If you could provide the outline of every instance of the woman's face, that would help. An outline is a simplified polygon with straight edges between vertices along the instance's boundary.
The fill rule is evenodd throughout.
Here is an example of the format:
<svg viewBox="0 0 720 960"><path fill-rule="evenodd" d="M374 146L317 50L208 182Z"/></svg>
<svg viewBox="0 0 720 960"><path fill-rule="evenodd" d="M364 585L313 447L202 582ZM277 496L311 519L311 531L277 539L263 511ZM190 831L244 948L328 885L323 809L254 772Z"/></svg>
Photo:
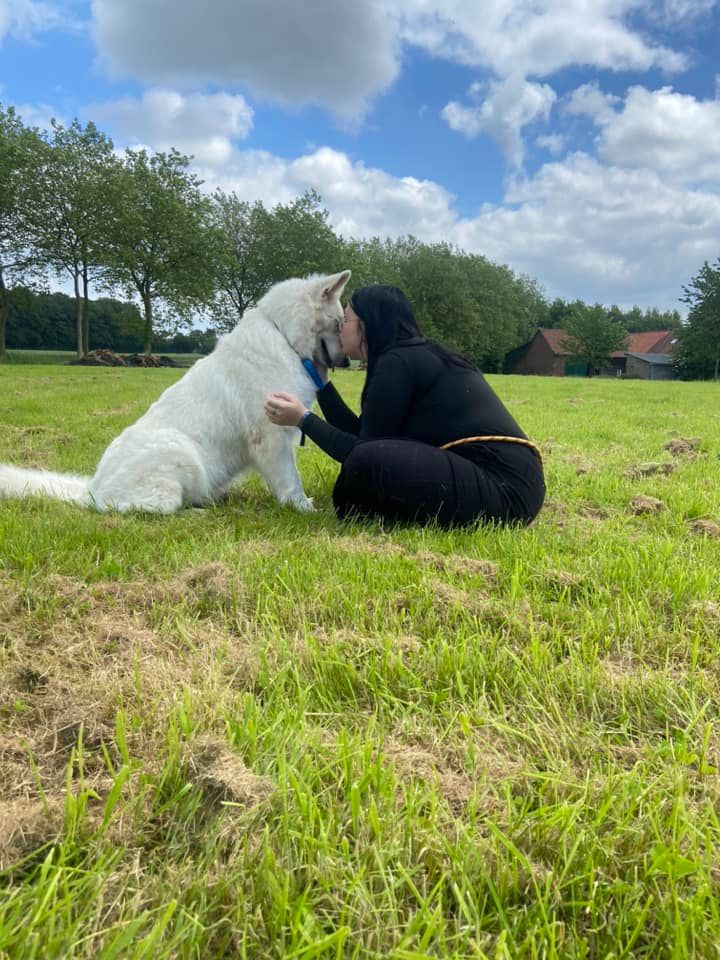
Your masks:
<svg viewBox="0 0 720 960"><path fill-rule="evenodd" d="M367 360L367 349L362 322L348 302L344 312L344 319L339 332L339 337L342 350L348 358L356 360Z"/></svg>

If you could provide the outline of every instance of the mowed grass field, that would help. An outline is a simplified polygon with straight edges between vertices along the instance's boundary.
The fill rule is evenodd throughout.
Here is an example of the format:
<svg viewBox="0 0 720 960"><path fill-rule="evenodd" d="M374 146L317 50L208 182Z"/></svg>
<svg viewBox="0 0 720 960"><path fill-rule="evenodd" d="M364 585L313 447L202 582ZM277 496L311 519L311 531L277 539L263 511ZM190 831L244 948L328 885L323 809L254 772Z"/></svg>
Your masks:
<svg viewBox="0 0 720 960"><path fill-rule="evenodd" d="M227 504L166 518L106 516L43 500L0 503L0 958L428 958L710 958L720 954L720 728L720 405L717 385L497 377L490 382L544 452L548 485L547 506L531 528L453 531L339 525L329 500L337 466L310 444L298 453L302 476L318 512L301 516L278 506L257 479L237 488ZM0 461L90 473L106 444L180 374L172 370L0 366ZM356 404L363 375L339 372L335 382Z"/></svg>

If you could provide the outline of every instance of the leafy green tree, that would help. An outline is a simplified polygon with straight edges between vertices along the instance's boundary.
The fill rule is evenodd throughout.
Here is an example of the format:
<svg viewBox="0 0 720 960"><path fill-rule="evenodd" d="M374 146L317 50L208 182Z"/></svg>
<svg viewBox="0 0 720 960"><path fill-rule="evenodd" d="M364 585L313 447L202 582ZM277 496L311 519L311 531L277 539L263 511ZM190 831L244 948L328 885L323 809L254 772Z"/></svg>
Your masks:
<svg viewBox="0 0 720 960"><path fill-rule="evenodd" d="M717 381L720 375L720 258L712 267L706 261L698 273L683 290L682 301L690 305L687 320L679 336L679 346L675 362L680 375L687 379L705 379L711 377Z"/></svg>
<svg viewBox="0 0 720 960"><path fill-rule="evenodd" d="M17 284L27 283L38 278L38 268L25 218L25 213L34 185L31 169L32 161L40 143L38 131L25 127L13 107L4 108L0 104L0 358L4 357L6 350L6 333L13 287Z"/></svg>
<svg viewBox="0 0 720 960"><path fill-rule="evenodd" d="M682 327L682 319L678 310L662 311L656 308L649 308L644 311L636 305L630 310L622 314L622 321L626 330L631 333L648 331L671 330L679 333Z"/></svg>
<svg viewBox="0 0 720 960"><path fill-rule="evenodd" d="M99 240L103 232L112 221L109 203L110 186L117 167L112 143L92 122L83 127L76 119L67 127L52 119L50 136L44 138L35 154L32 171L35 186L25 214L36 252L50 269L60 275L67 275L72 279L76 304L77 356L85 355L90 348L89 287L93 272L97 275Z"/></svg>
<svg viewBox="0 0 720 960"><path fill-rule="evenodd" d="M402 286L402 279L396 242L387 238L373 237L371 238L353 238L340 240L340 248L338 256L343 268L351 269L352 275L345 291L349 297L354 290L375 283L382 283Z"/></svg>
<svg viewBox="0 0 720 960"><path fill-rule="evenodd" d="M564 328L568 337L560 346L570 351L578 358L587 362L591 373L605 365L613 352L625 349L628 341L628 335L621 323L603 306L597 303L591 307L576 301L572 310L565 318Z"/></svg>
<svg viewBox="0 0 720 960"><path fill-rule="evenodd" d="M73 350L76 346L76 300L64 293L36 292L24 287L16 287L12 290L7 331L7 346L11 349ZM136 352L142 349L142 319L135 304L118 301L108 297L89 301L89 315L94 337L98 346L121 352Z"/></svg>
<svg viewBox="0 0 720 960"><path fill-rule="evenodd" d="M313 191L308 191L288 204L278 204L269 211L260 201L250 203L217 190L212 197L211 223L214 231L217 286L218 292L213 309L216 327L231 329L248 308L254 305L274 283L292 276L303 276L315 272L329 272L342 266L339 262L341 246L328 222L328 212L322 208L320 197Z"/></svg>
<svg viewBox="0 0 720 960"><path fill-rule="evenodd" d="M560 298L555 298L548 308L546 327L557 329L564 329L567 320L574 310L574 305ZM586 305L582 304L583 308Z"/></svg>
<svg viewBox="0 0 720 960"><path fill-rule="evenodd" d="M460 260L462 269L470 277L470 290L474 311L475 344L469 353L482 369L489 371L499 371L508 352L529 340L538 326L542 326L546 323L548 307L543 294L535 281L528 277L516 276L509 267L496 264L481 256L462 254Z"/></svg>
<svg viewBox="0 0 720 960"><path fill-rule="evenodd" d="M507 267L495 264L481 256L464 252L445 243L426 244L410 235L393 240L377 238L343 241L342 263L353 271L348 292L367 284L381 282L400 286L410 298L420 325L426 334L461 352L487 370L499 370L506 352L530 339L534 330L546 320L548 308L544 296L533 279L517 276Z"/></svg>
<svg viewBox="0 0 720 960"><path fill-rule="evenodd" d="M127 150L120 168L113 178L108 191L113 213L103 236L99 255L106 285L119 287L140 299L144 318L143 343L145 352L150 354L155 327L163 318L157 314L163 304L183 319L210 303L214 292L215 274L214 237L208 226L209 201L200 191L201 181L189 171L189 158L175 151L150 155L144 150Z"/></svg>

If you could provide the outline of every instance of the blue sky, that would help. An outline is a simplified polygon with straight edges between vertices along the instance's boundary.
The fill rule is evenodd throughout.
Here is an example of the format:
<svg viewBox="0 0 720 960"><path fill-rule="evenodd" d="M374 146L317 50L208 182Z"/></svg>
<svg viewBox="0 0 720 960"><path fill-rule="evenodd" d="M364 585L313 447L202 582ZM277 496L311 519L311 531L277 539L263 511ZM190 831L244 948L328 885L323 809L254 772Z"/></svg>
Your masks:
<svg viewBox="0 0 720 960"><path fill-rule="evenodd" d="M216 186L265 203L285 202L311 186L320 193L336 230L348 236L412 234L426 241L448 241L536 278L548 296L667 309L680 308L682 289L704 262L720 256L720 0L409 0L305 0L304 4L249 0L0 0L0 102L14 105L27 122L47 127L50 118L94 120L118 146L176 147L189 154L209 190Z"/></svg>

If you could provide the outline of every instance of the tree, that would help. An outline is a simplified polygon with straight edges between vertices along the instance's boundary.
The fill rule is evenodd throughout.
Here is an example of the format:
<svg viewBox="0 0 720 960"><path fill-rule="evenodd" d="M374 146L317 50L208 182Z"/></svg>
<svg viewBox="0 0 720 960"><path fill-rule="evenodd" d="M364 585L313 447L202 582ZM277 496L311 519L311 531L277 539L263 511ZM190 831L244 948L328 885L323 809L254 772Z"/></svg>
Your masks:
<svg viewBox="0 0 720 960"><path fill-rule="evenodd" d="M681 376L688 379L703 379L711 377L717 381L720 375L720 258L713 267L706 260L699 272L683 290L682 301L690 305L687 320L680 333L678 349L675 362Z"/></svg>
<svg viewBox="0 0 720 960"><path fill-rule="evenodd" d="M76 346L76 300L63 293L38 293L17 285L12 291L7 330L7 345L9 349L73 350ZM89 315L94 337L98 346L121 352L136 352L142 349L142 319L135 304L104 298L89 301Z"/></svg>
<svg viewBox="0 0 720 960"><path fill-rule="evenodd" d="M159 304L165 303L184 319L211 301L215 284L214 239L208 227L209 201L200 191L201 181L188 170L190 159L176 151L148 155L146 150L127 150L121 167L113 179L109 193L112 209L112 219L105 233L100 254L106 285L120 287L141 300L144 319L143 340L145 353L150 353Z"/></svg>
<svg viewBox="0 0 720 960"><path fill-rule="evenodd" d="M573 306L573 310L565 316L564 328L568 336L560 345L571 352L578 358L587 362L591 373L602 367L608 360L613 352L625 349L628 341L628 335L623 326L600 304L589 307L578 301Z"/></svg>
<svg viewBox="0 0 720 960"><path fill-rule="evenodd" d="M320 196L313 191L308 191L288 204L278 204L268 211L259 200L252 204L239 198L234 193L227 195L218 190L213 195L211 220L215 236L216 273L218 293L213 310L217 327L231 329L248 308L256 304L273 284L286 278L303 276L315 272L330 272L345 265L339 263L340 243L328 223L328 212L322 208Z"/></svg>
<svg viewBox="0 0 720 960"><path fill-rule="evenodd" d="M37 276L37 268L24 216L34 180L29 172L34 154L39 145L39 137L36 130L26 128L12 106L5 110L0 104L0 359L6 355L6 334L13 284L28 283Z"/></svg>
<svg viewBox="0 0 720 960"><path fill-rule="evenodd" d="M44 139L36 152L32 170L35 188L25 214L36 250L46 265L59 274L68 274L72 280L75 296L78 357L89 351L89 286L92 270L98 266L99 237L110 222L109 187L117 166L113 153L113 143L91 122L84 127L75 119L68 128L53 119L51 139Z"/></svg>

